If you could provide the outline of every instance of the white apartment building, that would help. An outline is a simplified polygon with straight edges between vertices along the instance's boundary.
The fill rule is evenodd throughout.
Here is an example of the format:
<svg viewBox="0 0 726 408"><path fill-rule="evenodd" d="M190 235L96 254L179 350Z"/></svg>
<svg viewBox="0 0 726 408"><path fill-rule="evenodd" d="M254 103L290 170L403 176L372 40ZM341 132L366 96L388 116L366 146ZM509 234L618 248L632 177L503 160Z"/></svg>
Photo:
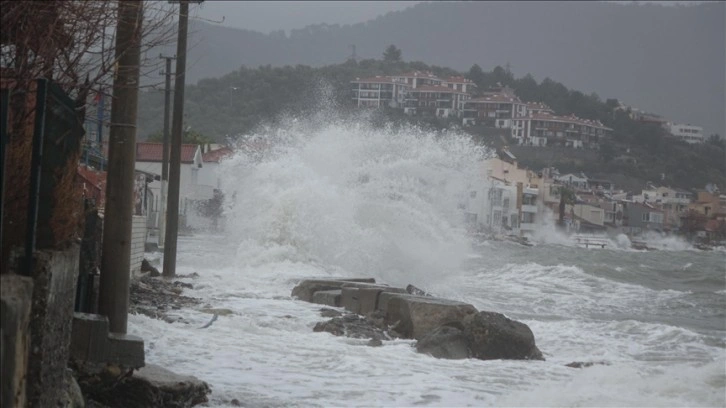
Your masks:
<svg viewBox="0 0 726 408"><path fill-rule="evenodd" d="M669 122L664 125L666 129L672 137L690 144L703 143L705 142L705 138L703 134L703 127L686 124L680 124Z"/></svg>

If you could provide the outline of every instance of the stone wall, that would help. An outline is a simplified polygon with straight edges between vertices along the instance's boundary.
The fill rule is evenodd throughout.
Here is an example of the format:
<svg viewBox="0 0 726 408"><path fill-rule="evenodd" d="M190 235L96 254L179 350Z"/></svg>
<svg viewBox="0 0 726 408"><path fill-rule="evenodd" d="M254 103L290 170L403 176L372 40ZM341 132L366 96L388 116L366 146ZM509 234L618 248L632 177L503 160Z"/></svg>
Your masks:
<svg viewBox="0 0 726 408"><path fill-rule="evenodd" d="M65 373L69 352L79 260L79 245L74 243L64 250L39 250L34 253L32 319L30 323L31 342L27 380L28 407L46 407L57 406L65 388Z"/></svg>

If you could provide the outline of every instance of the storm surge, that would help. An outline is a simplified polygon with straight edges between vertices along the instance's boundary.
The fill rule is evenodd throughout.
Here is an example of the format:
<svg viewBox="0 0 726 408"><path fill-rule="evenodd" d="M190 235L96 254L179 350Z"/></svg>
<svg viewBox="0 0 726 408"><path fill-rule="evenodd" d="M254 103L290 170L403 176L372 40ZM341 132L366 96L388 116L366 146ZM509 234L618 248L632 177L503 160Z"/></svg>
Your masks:
<svg viewBox="0 0 726 408"><path fill-rule="evenodd" d="M223 164L223 189L231 199L225 210L228 237L238 243L239 262L254 262L267 256L298 262L311 263L350 274L374 276L392 284L425 283L436 276L457 271L471 249L459 206L468 190L480 176L480 162L488 153L485 148L474 145L468 135L454 131L433 132L413 126L393 126L375 127L367 121L336 118L326 115L303 120L291 119L279 127L264 129L245 138L235 156Z"/></svg>

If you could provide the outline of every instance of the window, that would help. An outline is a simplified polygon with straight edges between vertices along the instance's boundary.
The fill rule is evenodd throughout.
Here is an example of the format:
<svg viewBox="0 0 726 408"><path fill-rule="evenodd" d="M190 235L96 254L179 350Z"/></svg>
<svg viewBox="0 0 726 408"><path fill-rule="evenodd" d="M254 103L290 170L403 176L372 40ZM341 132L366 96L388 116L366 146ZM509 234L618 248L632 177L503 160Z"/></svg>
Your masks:
<svg viewBox="0 0 726 408"><path fill-rule="evenodd" d="M477 192L475 191L471 191L470 194L470 198L476 198Z"/></svg>
<svg viewBox="0 0 726 408"><path fill-rule="evenodd" d="M650 221L649 217L650 213L647 212L642 214L642 221L644 222L648 222Z"/></svg>

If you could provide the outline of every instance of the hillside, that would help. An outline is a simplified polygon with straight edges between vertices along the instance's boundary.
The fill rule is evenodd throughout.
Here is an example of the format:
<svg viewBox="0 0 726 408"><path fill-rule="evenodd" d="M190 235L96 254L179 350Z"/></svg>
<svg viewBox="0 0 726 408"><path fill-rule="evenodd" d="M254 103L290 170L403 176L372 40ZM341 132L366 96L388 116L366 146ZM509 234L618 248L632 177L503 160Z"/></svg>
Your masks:
<svg viewBox="0 0 726 408"><path fill-rule="evenodd" d="M557 114L574 114L585 119L596 119L613 129L612 137L603 143L595 159L574 160L575 155L566 152L552 156L546 149L522 155L520 162L533 169L554 165L564 171L582 171L590 175L629 181L628 185L643 185L647 180L683 188L701 188L709 182L726 186L724 142L692 146L667 138L661 128L631 120L626 113L615 109L618 105L617 99L602 100L595 94L587 95L548 78L539 82L528 75L518 78L500 66L487 73L475 66L463 74L478 84L480 90L499 82L511 86L524 101L541 101L553 108ZM450 68L427 65L423 63L389 62L373 59L314 68L302 65L279 67L266 66L254 69L244 67L220 78L206 79L186 88L185 126L205 136L220 141L253 131L257 125L272 124L284 114L306 115L332 106L339 112L354 112L349 82L352 78L386 75L414 70L430 70L438 76L461 74ZM139 130L141 139L162 129L163 94L154 90L141 93L139 115ZM457 120L420 119L392 110L380 112L375 118L378 123L413 121L423 125L438 128L461 123ZM493 146L502 143L502 134L491 140L486 139L486 129L472 129L473 136Z"/></svg>
<svg viewBox="0 0 726 408"><path fill-rule="evenodd" d="M403 50L403 60L447 66L463 71L477 63L486 70L509 63L513 72L518 75L530 73L539 81L549 76L585 93L596 92L604 98L617 98L630 105L661 114L674 120L704 126L706 133L726 134L724 84L726 37L724 27L726 4L720 2L691 6L636 5L631 3L579 2L433 2L425 3L360 24L350 25L319 25L291 31L288 36L282 30L268 35L192 21L190 38L189 81L195 83L202 78L216 77L235 71L241 66L254 67L270 64L274 66L302 64L318 67L345 61L354 43L359 58L379 58L383 49L393 43Z"/></svg>

